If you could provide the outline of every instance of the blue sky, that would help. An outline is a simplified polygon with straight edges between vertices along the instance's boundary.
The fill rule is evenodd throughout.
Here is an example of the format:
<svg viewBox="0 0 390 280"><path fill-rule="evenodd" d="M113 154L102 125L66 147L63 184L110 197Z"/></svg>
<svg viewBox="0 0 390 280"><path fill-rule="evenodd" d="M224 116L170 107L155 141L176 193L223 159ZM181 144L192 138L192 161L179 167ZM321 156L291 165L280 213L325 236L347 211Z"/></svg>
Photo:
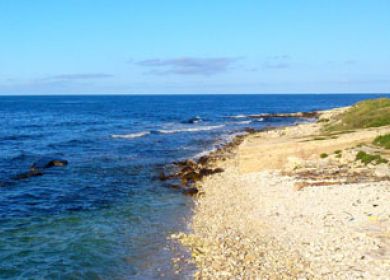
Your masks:
<svg viewBox="0 0 390 280"><path fill-rule="evenodd" d="M390 93L390 1L386 0L293 0L252 0L235 1L231 0L138 0L1 0L0 8L0 94L40 94L177 93L332 93L355 92Z"/></svg>

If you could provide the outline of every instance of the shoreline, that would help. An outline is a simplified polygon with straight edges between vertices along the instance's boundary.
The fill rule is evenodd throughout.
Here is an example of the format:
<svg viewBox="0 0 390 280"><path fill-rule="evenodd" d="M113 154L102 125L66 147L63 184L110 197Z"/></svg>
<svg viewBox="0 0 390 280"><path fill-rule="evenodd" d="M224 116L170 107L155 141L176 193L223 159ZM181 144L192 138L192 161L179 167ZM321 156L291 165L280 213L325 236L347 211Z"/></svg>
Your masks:
<svg viewBox="0 0 390 280"><path fill-rule="evenodd" d="M239 135L222 148L210 153L203 164L206 168L224 170L203 176L194 182L197 188L194 211L189 227L192 233L173 234L171 238L177 240L193 253L191 261L196 265L195 279L336 279L386 279L389 275L388 249L389 208L385 202L389 195L390 185L388 176L376 176L377 168L370 169L360 166L353 166L354 172L358 170L361 174L349 173L353 149L357 144L384 131L390 131L389 127L363 130L339 135L319 140L321 121L339 114L349 107L319 112L318 122L273 128L263 131L252 131L245 135ZM341 161L337 154L322 159L319 153L331 153L337 150L342 149L344 169L333 164L333 160ZM328 170L318 175L317 170Z"/></svg>

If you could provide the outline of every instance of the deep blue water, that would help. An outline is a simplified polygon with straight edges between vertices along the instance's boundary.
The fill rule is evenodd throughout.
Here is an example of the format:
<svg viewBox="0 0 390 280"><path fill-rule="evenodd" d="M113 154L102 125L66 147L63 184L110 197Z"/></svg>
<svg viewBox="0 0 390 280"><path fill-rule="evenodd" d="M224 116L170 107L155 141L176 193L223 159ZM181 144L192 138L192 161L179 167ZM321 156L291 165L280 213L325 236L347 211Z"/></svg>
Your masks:
<svg viewBox="0 0 390 280"><path fill-rule="evenodd" d="M170 233L179 230L184 230L192 204L192 199L166 187L156 177L163 166L175 160L192 157L221 144L232 135L248 127L260 128L265 126L292 123L297 120L277 120L263 121L246 119L243 115L276 112L310 111L349 105L359 100L376 97L372 95L208 95L188 96L70 96L0 97L0 279L148 279L159 278L158 270L163 270L167 278L172 279L166 236ZM12 180L13 175L26 171L32 163L43 156L61 157L69 161L69 166L48 169L43 176L20 180ZM201 118L200 122L190 124L185 121L197 116Z"/></svg>

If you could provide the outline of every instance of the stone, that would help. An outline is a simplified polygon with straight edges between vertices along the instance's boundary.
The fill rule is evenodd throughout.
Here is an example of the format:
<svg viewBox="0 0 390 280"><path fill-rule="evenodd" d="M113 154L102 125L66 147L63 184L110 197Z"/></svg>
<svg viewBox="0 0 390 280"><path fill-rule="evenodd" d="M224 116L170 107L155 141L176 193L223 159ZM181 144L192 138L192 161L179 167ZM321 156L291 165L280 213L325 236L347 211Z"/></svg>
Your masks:
<svg viewBox="0 0 390 280"><path fill-rule="evenodd" d="M44 174L38 170L32 169L34 170L27 171L29 172L21 173L19 174L14 177L15 180L20 180L27 179L31 177L41 176Z"/></svg>
<svg viewBox="0 0 390 280"><path fill-rule="evenodd" d="M197 188L193 187L189 188L183 190L183 194L188 195L196 195L199 191Z"/></svg>
<svg viewBox="0 0 390 280"><path fill-rule="evenodd" d="M63 159L56 159L45 157L43 157L36 162L31 165L30 170L37 170L49 168L54 167L60 167L68 165L68 161Z"/></svg>
<svg viewBox="0 0 390 280"><path fill-rule="evenodd" d="M380 177L390 177L390 169L388 165L386 164L380 164L376 166L374 172L375 176Z"/></svg>

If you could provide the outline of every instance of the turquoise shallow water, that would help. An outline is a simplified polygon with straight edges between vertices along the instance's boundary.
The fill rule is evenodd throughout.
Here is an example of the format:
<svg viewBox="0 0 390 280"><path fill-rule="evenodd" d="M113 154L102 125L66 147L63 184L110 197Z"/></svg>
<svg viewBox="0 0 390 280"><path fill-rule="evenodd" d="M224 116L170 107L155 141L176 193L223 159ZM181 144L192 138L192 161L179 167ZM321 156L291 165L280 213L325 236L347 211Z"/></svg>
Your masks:
<svg viewBox="0 0 390 280"><path fill-rule="evenodd" d="M162 272L167 279L182 279L184 275L174 276L169 259L172 253L167 249L166 235L177 230L185 230L192 204L191 198L182 195L158 180L158 175L162 168L173 161L192 157L223 144L230 137L248 127L260 128L273 125L294 124L295 119L254 120L245 117L250 114L304 111L310 111L348 105L372 95L205 95L201 96L106 96L0 97L0 255L0 279L160 279ZM43 176L19 180L12 179L17 174L26 171L31 164L44 156L64 158L70 162L68 166L48 169Z"/></svg>

